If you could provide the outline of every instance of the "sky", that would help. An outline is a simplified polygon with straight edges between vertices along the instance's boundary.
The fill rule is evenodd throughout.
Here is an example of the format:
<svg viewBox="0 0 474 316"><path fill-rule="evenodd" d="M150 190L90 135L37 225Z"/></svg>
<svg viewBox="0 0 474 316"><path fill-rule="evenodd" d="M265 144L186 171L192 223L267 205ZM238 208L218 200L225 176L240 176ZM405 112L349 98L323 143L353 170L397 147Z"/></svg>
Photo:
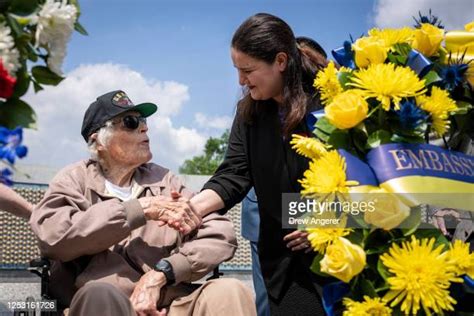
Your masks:
<svg viewBox="0 0 474 316"><path fill-rule="evenodd" d="M233 33L244 20L255 13L266 12L279 16L291 26L295 34L315 38L328 52L338 47L351 35L356 39L373 27L398 27L413 24L413 16L417 16L419 11L426 13L431 8L433 13L441 18L447 30L460 29L474 17L474 0L312 0L125 0L80 0L81 10L80 22L88 32L88 37L75 32L70 41L63 69L66 79L55 87L48 87L38 93L28 92L24 99L36 110L38 118L38 130L25 130L24 141L29 148L28 156L19 164L48 166L58 169L89 156L86 145L80 134L83 115L87 107L98 96L113 90L124 90L134 103L153 102L159 106L158 112L148 120L153 161L176 172L183 161L201 153L207 138L219 136L231 125L236 104L241 94L236 71L230 58L230 43Z"/></svg>

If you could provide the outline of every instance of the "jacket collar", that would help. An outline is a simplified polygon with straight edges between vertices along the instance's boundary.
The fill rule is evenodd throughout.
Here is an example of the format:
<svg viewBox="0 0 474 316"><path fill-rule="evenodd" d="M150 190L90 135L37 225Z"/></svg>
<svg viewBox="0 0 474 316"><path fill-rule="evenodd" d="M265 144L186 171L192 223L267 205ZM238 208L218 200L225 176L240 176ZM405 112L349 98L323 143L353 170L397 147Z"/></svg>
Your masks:
<svg viewBox="0 0 474 316"><path fill-rule="evenodd" d="M167 169L161 168L156 170L152 170L154 164L147 164L140 165L134 172L133 178L138 185L143 188L143 191L150 190L153 195L160 195L162 190L164 189L166 185L164 179ZM94 191L101 196L107 196L105 186L105 178L98 162L93 160L88 160L86 163L87 172L86 170L87 177L86 181L88 185L88 188Z"/></svg>

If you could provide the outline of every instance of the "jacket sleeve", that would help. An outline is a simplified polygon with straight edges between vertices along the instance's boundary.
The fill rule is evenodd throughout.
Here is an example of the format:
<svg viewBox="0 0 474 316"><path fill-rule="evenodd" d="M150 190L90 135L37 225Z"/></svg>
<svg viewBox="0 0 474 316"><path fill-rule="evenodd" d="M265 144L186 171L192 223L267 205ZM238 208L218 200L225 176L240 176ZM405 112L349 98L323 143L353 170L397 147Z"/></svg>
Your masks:
<svg viewBox="0 0 474 316"><path fill-rule="evenodd" d="M30 219L30 225L39 239L39 244L42 254L51 258L66 262L81 256L95 254L107 249L127 237L133 229L145 224L143 212L138 200L131 200L123 203L117 199L112 199L92 204L85 196L83 185L74 179L83 178L83 175L75 175L74 172L81 172L76 169L63 169L52 181L43 199L35 208Z"/></svg>
<svg viewBox="0 0 474 316"><path fill-rule="evenodd" d="M249 169L249 164L246 152L246 145L247 140L244 123L239 119L237 115L234 119L233 125L230 133L227 151L224 160L211 178L203 187L203 189L210 189L214 191L220 196L223 201L225 206L220 212L222 215L236 204L243 200L247 193L253 185Z"/></svg>
<svg viewBox="0 0 474 316"><path fill-rule="evenodd" d="M183 241L169 257L165 258L172 265L176 280L176 284L183 282L192 282L200 279L210 272L221 263L232 258L237 248L237 242L232 222L224 216L214 213L212 213L203 218L202 226L196 232L194 236L186 237Z"/></svg>

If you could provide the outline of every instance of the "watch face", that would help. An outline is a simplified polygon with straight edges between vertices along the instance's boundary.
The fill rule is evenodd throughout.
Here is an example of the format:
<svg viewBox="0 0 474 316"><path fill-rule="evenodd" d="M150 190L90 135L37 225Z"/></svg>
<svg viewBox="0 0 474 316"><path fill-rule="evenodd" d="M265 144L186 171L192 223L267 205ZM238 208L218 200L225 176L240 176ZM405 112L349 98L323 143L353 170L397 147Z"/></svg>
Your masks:
<svg viewBox="0 0 474 316"><path fill-rule="evenodd" d="M164 260L160 260L155 266L155 270L158 271L163 272L167 280L167 283L168 285L174 283L175 279L174 273L173 269L171 265L168 261Z"/></svg>

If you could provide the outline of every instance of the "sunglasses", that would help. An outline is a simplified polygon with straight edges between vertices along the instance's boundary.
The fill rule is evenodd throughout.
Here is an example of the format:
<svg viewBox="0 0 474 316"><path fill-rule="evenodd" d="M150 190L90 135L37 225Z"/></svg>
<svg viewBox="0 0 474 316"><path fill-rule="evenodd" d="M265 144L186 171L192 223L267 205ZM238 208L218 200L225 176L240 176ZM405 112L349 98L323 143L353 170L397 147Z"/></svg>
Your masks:
<svg viewBox="0 0 474 316"><path fill-rule="evenodd" d="M121 121L123 122L124 127L130 130L134 130L138 128L140 124L140 122L143 122L145 125L147 121L145 117L139 116L127 115L123 117L122 117Z"/></svg>

